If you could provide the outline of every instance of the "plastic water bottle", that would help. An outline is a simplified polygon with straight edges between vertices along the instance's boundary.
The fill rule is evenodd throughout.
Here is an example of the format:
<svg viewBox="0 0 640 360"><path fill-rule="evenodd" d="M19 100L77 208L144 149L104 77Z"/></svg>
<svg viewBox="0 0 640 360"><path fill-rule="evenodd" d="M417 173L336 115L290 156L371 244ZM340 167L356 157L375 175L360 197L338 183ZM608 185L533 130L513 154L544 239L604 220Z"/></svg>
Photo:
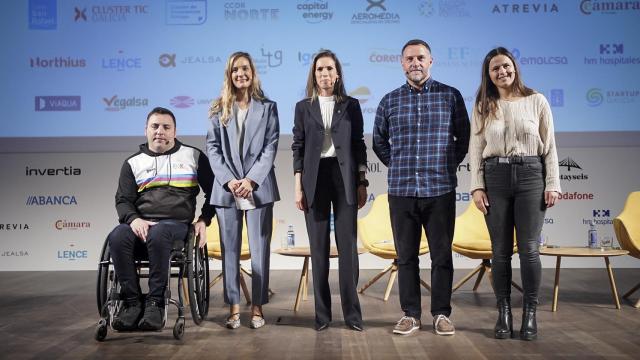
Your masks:
<svg viewBox="0 0 640 360"><path fill-rule="evenodd" d="M593 222L589 222L588 239L588 247L594 249L598 248L598 238L597 231Z"/></svg>
<svg viewBox="0 0 640 360"><path fill-rule="evenodd" d="M291 248L295 247L295 234L293 229L293 225L289 225L288 227L287 236L287 248Z"/></svg>

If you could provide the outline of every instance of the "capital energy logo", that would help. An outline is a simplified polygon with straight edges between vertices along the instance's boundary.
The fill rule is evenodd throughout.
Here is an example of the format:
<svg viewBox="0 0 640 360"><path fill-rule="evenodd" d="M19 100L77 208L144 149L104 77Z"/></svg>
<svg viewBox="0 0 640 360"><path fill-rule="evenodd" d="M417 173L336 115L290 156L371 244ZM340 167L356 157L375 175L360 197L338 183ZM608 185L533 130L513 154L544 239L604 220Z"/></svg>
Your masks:
<svg viewBox="0 0 640 360"><path fill-rule="evenodd" d="M35 111L81 111L81 96L35 96Z"/></svg>
<svg viewBox="0 0 640 360"><path fill-rule="evenodd" d="M26 206L61 206L78 205L75 195L28 195L26 201Z"/></svg>
<svg viewBox="0 0 640 360"><path fill-rule="evenodd" d="M170 100L170 104L174 107L179 109L183 109L188 108L194 105L195 104L195 100L189 96L183 96L185 95L181 96L176 96Z"/></svg>
<svg viewBox="0 0 640 360"><path fill-rule="evenodd" d="M0 223L0 231L12 231L10 232L17 231L21 231L28 230L30 229L29 224L25 223Z"/></svg>
<svg viewBox="0 0 640 360"><path fill-rule="evenodd" d="M542 14L554 14L559 12L559 7L556 2L544 1L538 1L534 2L504 2L492 5L491 14L521 14L525 15Z"/></svg>
<svg viewBox="0 0 640 360"><path fill-rule="evenodd" d="M166 14L165 23L168 25L200 25L205 23L207 19L207 0L166 0Z"/></svg>
<svg viewBox="0 0 640 360"><path fill-rule="evenodd" d="M329 2L324 0L305 0L296 4L296 8L301 17L308 23L315 24L328 21L332 19L334 14L330 9Z"/></svg>
<svg viewBox="0 0 640 360"><path fill-rule="evenodd" d="M98 23L108 23L127 22L131 17L138 16L143 16L150 15L150 6L146 4L134 4L130 5L118 4L101 4L88 7L75 6L73 10L73 18L75 23L85 22Z"/></svg>
<svg viewBox="0 0 640 360"><path fill-rule="evenodd" d="M117 56L107 57L102 59L101 62L102 69L119 71L120 72L130 70L137 70L142 68L142 57L134 57L125 55L123 50L118 50Z"/></svg>
<svg viewBox="0 0 640 360"><path fill-rule="evenodd" d="M29 29L34 30L53 30L57 29L57 0L29 0L28 7L28 15Z"/></svg>
<svg viewBox="0 0 640 360"><path fill-rule="evenodd" d="M78 176L82 174L81 168L75 168L71 166L67 166L60 168L32 168L28 166L25 166L25 176Z"/></svg>
<svg viewBox="0 0 640 360"><path fill-rule="evenodd" d="M31 68L82 68L86 67L86 59L82 58L74 58L70 57L57 56L51 58L31 57L29 63Z"/></svg>
<svg viewBox="0 0 640 360"><path fill-rule="evenodd" d="M522 54L518 48L511 49L511 51L516 61L522 65L568 65L568 57L561 55L549 55L545 54L541 55L537 54L530 54L526 53Z"/></svg>
<svg viewBox="0 0 640 360"><path fill-rule="evenodd" d="M90 229L91 227L91 223L87 221L81 221L61 220L56 220L54 223L54 228L57 230L77 230Z"/></svg>
<svg viewBox="0 0 640 360"><path fill-rule="evenodd" d="M613 15L626 12L638 14L640 7L637 1L613 1L591 0L582 0L579 5L581 13L585 15L602 14Z"/></svg>
<svg viewBox="0 0 640 360"><path fill-rule="evenodd" d="M366 0L366 4L365 11L363 11L352 14L351 24L399 24L401 19L399 13L390 11L388 10L384 0Z"/></svg>
<svg viewBox="0 0 640 360"><path fill-rule="evenodd" d="M588 174L584 173L582 167L574 160L570 157L567 157L559 161L559 166L562 170L559 176L561 180L569 182L581 181L585 181L589 179Z"/></svg>
<svg viewBox="0 0 640 360"><path fill-rule="evenodd" d="M254 1L247 1L225 2L224 5L224 19L227 21L275 21L279 20L280 8L269 8L257 6L253 6L250 4L263 5L265 2L253 0Z"/></svg>
<svg viewBox="0 0 640 360"><path fill-rule="evenodd" d="M114 112L118 111L125 110L132 107L146 107L150 104L148 98L128 97L130 98L119 98L118 95L114 95L109 98L105 97L102 98L103 103L106 105L105 110L107 111Z"/></svg>

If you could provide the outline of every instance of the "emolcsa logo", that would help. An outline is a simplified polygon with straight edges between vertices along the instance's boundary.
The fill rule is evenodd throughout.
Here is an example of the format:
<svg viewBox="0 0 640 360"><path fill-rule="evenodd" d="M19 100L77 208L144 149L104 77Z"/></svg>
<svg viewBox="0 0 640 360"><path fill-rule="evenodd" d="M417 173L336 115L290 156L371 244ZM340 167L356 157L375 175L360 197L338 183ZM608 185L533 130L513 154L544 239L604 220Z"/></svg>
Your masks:
<svg viewBox="0 0 640 360"><path fill-rule="evenodd" d="M91 223L87 221L78 221L62 220L58 220L54 222L54 228L58 230L75 230L90 229L91 227Z"/></svg>
<svg viewBox="0 0 640 360"><path fill-rule="evenodd" d="M75 195L30 195L27 197L26 204L28 206L59 206L78 205Z"/></svg>
<svg viewBox="0 0 640 360"><path fill-rule="evenodd" d="M559 163L559 167L566 169L560 175L560 179L569 182L580 181L584 181L589 179L588 175L584 173L582 168L576 161L569 157L562 159Z"/></svg>
<svg viewBox="0 0 640 360"><path fill-rule="evenodd" d="M131 107L147 107L149 103L148 98L139 98L135 97L125 98L119 98L117 94L109 98L104 97L102 100L106 104L105 111L117 111L124 110Z"/></svg>

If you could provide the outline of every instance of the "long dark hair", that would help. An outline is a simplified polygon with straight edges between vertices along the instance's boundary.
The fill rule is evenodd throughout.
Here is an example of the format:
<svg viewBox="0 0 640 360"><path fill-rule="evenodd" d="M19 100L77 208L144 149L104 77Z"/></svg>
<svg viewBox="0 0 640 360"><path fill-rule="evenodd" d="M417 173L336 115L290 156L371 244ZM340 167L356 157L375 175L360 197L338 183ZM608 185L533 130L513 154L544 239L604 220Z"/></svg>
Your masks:
<svg viewBox="0 0 640 360"><path fill-rule="evenodd" d="M316 64L319 59L323 57L330 57L335 62L336 70L338 77L334 85L333 93L338 104L347 98L347 94L344 85L342 67L335 53L327 49L322 49L314 57L313 61L309 70L306 88L306 95L312 102L318 97L318 87L315 75Z"/></svg>
<svg viewBox="0 0 640 360"><path fill-rule="evenodd" d="M497 102L500 97L497 87L493 83L489 75L489 65L491 60L498 55L503 55L509 58L513 64L515 77L512 86L513 92L524 97L534 94L534 90L524 85L520 75L520 69L516 60L510 51L503 47L497 47L488 52L484 59L482 66L481 79L481 83L476 93L476 99L475 104L476 110L480 117L481 126L479 128L478 133L481 133L484 129L490 116L495 116L497 108Z"/></svg>

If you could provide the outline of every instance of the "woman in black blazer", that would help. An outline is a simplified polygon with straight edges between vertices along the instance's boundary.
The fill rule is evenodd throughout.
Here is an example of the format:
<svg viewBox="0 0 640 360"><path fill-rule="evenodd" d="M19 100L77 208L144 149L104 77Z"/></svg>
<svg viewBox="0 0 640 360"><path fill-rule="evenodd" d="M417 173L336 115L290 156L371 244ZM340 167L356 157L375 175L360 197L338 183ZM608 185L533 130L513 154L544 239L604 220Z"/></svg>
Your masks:
<svg viewBox="0 0 640 360"><path fill-rule="evenodd" d="M342 308L346 325L356 331L362 331L362 316L357 291L359 271L356 228L357 212L366 202L366 148L363 136L363 119L359 103L356 99L346 95L341 65L335 54L328 50L322 50L315 56L309 71L306 89L306 98L296 103L292 146L294 161L296 207L304 211L311 252L315 308L316 313L315 328L319 331L327 328L332 319L330 290L328 282L330 241L330 213L333 206L336 245L339 253L339 280Z"/></svg>

